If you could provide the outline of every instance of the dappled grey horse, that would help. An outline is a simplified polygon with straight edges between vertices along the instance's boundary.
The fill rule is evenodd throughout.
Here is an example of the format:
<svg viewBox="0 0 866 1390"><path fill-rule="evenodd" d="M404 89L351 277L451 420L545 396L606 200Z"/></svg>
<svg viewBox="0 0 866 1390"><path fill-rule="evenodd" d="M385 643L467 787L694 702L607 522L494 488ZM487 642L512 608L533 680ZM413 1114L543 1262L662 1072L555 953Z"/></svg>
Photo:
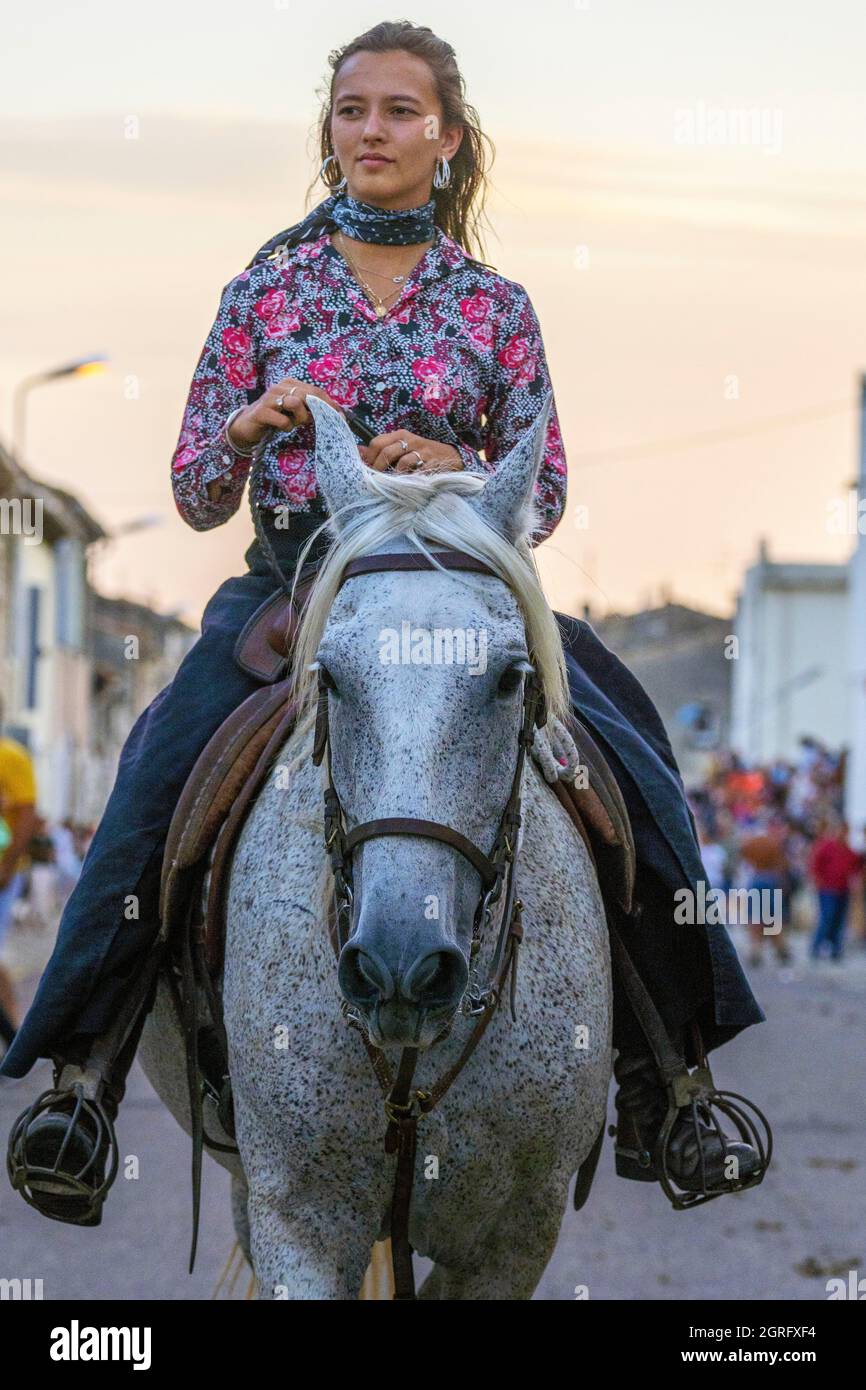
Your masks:
<svg viewBox="0 0 866 1390"><path fill-rule="evenodd" d="M354 853L351 933L337 960L328 929L335 887L322 833L326 766L311 759L320 670L326 675L331 774L349 827L386 817L423 818L452 828L488 854L514 778L525 680L533 662L551 713L565 718L570 702L558 629L539 584L528 539L535 519L533 496L550 402L494 474L380 474L364 466L341 414L310 396L316 427L316 470L335 538L309 597L293 655L293 681L303 712L251 807L229 870L223 995L240 1157L215 1155L232 1173L236 1227L264 1298L341 1299L357 1297L375 1240L386 1234L396 1160L385 1152L382 1096L358 1024L396 1069L404 1046L419 1049L415 1084L429 1090L457 1060L476 1022L465 1006L474 982L489 973L499 924L495 916L470 971L470 937L481 886L473 864L447 842L412 834L378 836L358 845ZM604 1120L611 1063L611 983L607 930L596 876L584 842L530 757L522 773L522 817L516 872L524 922L513 1017L506 1001L493 1014L483 1038L438 1106L420 1120L409 1231L413 1248L435 1264L419 1296L453 1299L530 1298L554 1249L571 1178L589 1152ZM181 1124L189 1128L183 1042L169 991L161 984L141 1044L141 1060L154 1086ZM425 551L456 548L486 562L497 575L427 569L341 578L346 564L361 555ZM464 647L437 661L436 633L464 634ZM226 1139L210 1112L208 1133Z"/></svg>

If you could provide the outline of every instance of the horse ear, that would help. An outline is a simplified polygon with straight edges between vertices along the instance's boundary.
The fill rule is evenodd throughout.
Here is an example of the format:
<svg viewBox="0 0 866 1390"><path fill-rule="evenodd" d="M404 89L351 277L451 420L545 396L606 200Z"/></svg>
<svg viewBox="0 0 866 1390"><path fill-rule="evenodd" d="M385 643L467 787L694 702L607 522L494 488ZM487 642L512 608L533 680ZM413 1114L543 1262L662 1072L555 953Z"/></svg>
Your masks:
<svg viewBox="0 0 866 1390"><path fill-rule="evenodd" d="M471 505L475 507L486 522L512 543L530 530L535 484L543 458L547 426L553 399L553 392L549 389L535 419L489 478L483 489L471 499Z"/></svg>
<svg viewBox="0 0 866 1390"><path fill-rule="evenodd" d="M342 414L319 397L309 393L304 400L312 415L315 426L315 469L317 482L332 516L343 506L358 499L364 492L364 465L359 454L356 439ZM341 519L338 515L335 522L339 529Z"/></svg>

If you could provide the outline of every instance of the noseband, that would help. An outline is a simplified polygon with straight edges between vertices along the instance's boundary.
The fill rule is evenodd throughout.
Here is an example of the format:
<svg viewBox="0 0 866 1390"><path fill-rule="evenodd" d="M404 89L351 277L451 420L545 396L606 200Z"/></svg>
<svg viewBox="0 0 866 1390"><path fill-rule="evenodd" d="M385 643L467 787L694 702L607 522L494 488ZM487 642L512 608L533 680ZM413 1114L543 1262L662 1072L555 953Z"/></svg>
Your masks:
<svg viewBox="0 0 866 1390"><path fill-rule="evenodd" d="M455 1063L427 1091L411 1088L419 1049L404 1046L395 1077L383 1052L372 1044L359 1016L343 1002L347 1022L358 1027L381 1088L386 1118L385 1153L397 1156L389 1226L396 1300L414 1300L415 1290L409 1223L419 1116L429 1113L450 1088L482 1037L496 1009L509 973L511 977L511 1009L514 1016L517 948L522 938L522 903L515 896L515 872L520 814L520 789L527 748L532 744L535 727L547 723L547 704L536 670L524 679L523 706L514 777L489 856L459 831L441 823L420 818L386 817L361 823L346 834L344 810L333 784L328 719L328 688L320 667L313 761L319 766L327 751L327 785L324 795L324 834L334 878L336 919L332 940L337 957L349 938L353 900L352 855L357 846L378 837L400 834L431 838L457 849L479 874L482 889L473 919L469 980L462 1011L475 1018L475 1024ZM363 555L345 566L339 587L348 579L371 573L430 570L438 567L420 552ZM484 989L479 988L476 971L484 933L505 885L505 905L488 981ZM440 567L501 577L486 563L460 550L432 551Z"/></svg>
<svg viewBox="0 0 866 1390"><path fill-rule="evenodd" d="M397 834L422 836L442 842L457 850L471 864L481 878L482 890L474 915L470 952L470 979L463 1011L475 1017L494 1005L494 986L514 914L515 867L518 830L520 826L520 787L527 748L532 744L535 726L543 726L547 720L546 700L536 671L527 675L524 681L522 722L518 737L516 765L510 791L489 856L455 828L431 820L403 817L385 817L361 823L346 834L344 811L332 779L328 715L328 690L321 667L318 674L318 700L312 761L319 766L327 749L328 784L324 796L325 842L334 876L337 921L336 948L339 953L349 937L353 901L352 854L358 845L375 838ZM339 586L352 577L389 571L427 571L437 568L421 552L364 555L346 564ZM479 990L475 971L484 933L506 884L505 906L488 984L484 990ZM489 565L469 554L456 550L432 552L442 568L486 574L501 578Z"/></svg>

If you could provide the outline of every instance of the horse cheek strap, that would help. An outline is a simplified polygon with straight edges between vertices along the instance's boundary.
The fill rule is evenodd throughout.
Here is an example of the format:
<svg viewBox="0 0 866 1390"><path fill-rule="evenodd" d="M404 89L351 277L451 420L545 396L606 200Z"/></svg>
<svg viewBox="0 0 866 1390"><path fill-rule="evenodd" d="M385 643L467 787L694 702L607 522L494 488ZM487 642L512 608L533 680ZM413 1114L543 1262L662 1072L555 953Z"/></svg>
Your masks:
<svg viewBox="0 0 866 1390"><path fill-rule="evenodd" d="M319 766L323 759L328 738L328 689L325 683L323 668L320 667L318 673L318 697L312 758L314 765Z"/></svg>

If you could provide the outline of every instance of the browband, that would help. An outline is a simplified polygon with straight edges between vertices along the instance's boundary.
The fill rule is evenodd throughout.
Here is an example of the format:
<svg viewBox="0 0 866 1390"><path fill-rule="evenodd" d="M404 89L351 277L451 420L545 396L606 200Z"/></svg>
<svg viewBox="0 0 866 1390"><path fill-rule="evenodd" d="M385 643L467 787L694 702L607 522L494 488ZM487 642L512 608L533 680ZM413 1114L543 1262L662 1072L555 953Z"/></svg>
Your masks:
<svg viewBox="0 0 866 1390"><path fill-rule="evenodd" d="M341 576L340 585L353 576L386 571L408 571L431 570L436 568L424 553L395 553L373 554L361 556L347 563ZM453 549L430 552L444 569L471 571L501 578L487 563L465 552Z"/></svg>

